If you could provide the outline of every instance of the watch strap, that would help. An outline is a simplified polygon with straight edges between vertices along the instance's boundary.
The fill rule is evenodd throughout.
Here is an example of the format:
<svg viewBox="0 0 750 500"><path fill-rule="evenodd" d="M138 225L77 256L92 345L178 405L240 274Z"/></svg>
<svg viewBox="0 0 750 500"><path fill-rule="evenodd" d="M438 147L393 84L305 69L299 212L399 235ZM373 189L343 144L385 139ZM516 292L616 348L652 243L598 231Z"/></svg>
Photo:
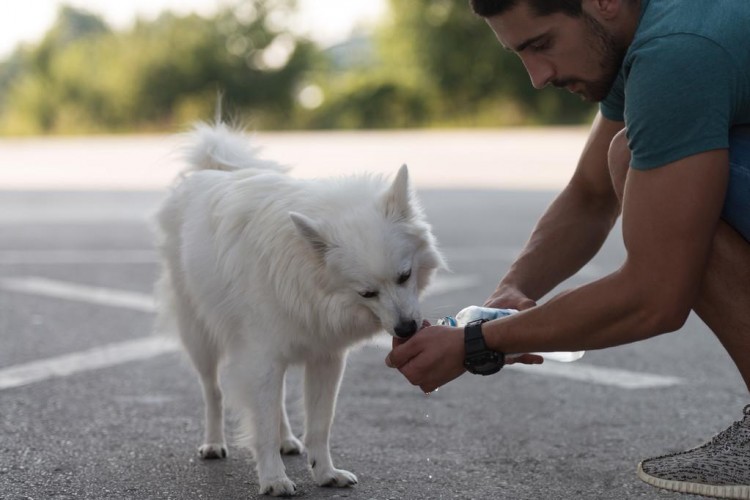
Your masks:
<svg viewBox="0 0 750 500"><path fill-rule="evenodd" d="M482 332L481 325L488 320L484 319L479 319L470 322L465 325L465 334L464 339L465 353L465 357L468 358L476 354L480 354L487 350L486 344Z"/></svg>

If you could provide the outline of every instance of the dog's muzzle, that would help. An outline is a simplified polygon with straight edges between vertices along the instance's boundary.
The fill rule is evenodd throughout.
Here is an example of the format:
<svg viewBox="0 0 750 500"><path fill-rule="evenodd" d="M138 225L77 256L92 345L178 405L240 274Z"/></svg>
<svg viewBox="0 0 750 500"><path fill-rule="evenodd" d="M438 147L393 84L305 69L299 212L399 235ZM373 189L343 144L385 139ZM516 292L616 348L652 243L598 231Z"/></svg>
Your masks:
<svg viewBox="0 0 750 500"><path fill-rule="evenodd" d="M402 320L398 323L394 329L395 335L400 338L408 338L415 334L418 330L418 326L416 321L412 319L408 320Z"/></svg>

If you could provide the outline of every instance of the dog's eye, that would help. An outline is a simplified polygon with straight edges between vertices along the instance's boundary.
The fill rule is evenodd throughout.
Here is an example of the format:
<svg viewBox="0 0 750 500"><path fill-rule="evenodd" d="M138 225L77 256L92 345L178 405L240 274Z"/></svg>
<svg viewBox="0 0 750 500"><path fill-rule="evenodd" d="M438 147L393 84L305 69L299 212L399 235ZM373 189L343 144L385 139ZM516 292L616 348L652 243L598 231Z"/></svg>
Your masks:
<svg viewBox="0 0 750 500"><path fill-rule="evenodd" d="M364 298L374 298L378 296L378 292L376 291L367 291L358 293Z"/></svg>
<svg viewBox="0 0 750 500"><path fill-rule="evenodd" d="M409 270L399 275L397 282L399 284L404 284L410 278L411 274L411 270Z"/></svg>

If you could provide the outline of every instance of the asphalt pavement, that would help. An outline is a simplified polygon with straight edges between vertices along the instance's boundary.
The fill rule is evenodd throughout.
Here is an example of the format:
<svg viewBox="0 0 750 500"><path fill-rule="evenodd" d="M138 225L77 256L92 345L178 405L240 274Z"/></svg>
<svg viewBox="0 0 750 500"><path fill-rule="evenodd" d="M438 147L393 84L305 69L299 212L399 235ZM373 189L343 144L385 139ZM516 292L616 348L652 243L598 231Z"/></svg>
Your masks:
<svg viewBox="0 0 750 500"><path fill-rule="evenodd" d="M228 460L202 462L195 452L201 440L203 407L198 382L185 358L173 346L155 344L150 334L154 314L149 299L158 268L148 221L163 191L40 191L0 191L0 499L258 499L254 465L248 452L230 445ZM358 474L359 485L345 489L317 488L310 479L303 456L285 458L288 473L298 486L300 499L666 499L680 496L656 490L636 479L635 468L640 459L696 445L739 418L748 393L722 347L698 319L692 316L682 330L637 344L589 353L571 365L551 362L527 369L510 367L491 377L465 375L427 397L383 364L387 350L376 341L351 353L340 393L330 447L337 466ZM549 190L457 189L421 189L419 195L451 267L423 303L428 317L437 318L483 301L524 243L533 224L555 194ZM574 286L607 274L618 267L625 253L620 238L615 233L594 261L560 288ZM294 428L301 433L300 373L290 373L288 394Z"/></svg>

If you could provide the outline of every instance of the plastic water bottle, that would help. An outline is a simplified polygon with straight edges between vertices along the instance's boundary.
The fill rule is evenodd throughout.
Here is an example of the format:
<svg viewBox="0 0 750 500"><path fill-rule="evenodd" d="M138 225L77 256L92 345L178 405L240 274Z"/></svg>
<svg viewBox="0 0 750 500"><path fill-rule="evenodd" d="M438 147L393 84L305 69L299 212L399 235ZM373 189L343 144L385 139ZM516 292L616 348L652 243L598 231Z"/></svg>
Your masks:
<svg viewBox="0 0 750 500"><path fill-rule="evenodd" d="M515 309L502 309L474 306L468 306L457 313L455 317L451 316L447 316L442 318L437 321L437 325L456 326L463 326L472 321L481 319L492 320L510 315L519 311ZM575 352L555 352L533 353L542 356L546 359L564 362L571 362L580 359L585 354L585 350ZM517 357L522 354L512 354L507 357Z"/></svg>

